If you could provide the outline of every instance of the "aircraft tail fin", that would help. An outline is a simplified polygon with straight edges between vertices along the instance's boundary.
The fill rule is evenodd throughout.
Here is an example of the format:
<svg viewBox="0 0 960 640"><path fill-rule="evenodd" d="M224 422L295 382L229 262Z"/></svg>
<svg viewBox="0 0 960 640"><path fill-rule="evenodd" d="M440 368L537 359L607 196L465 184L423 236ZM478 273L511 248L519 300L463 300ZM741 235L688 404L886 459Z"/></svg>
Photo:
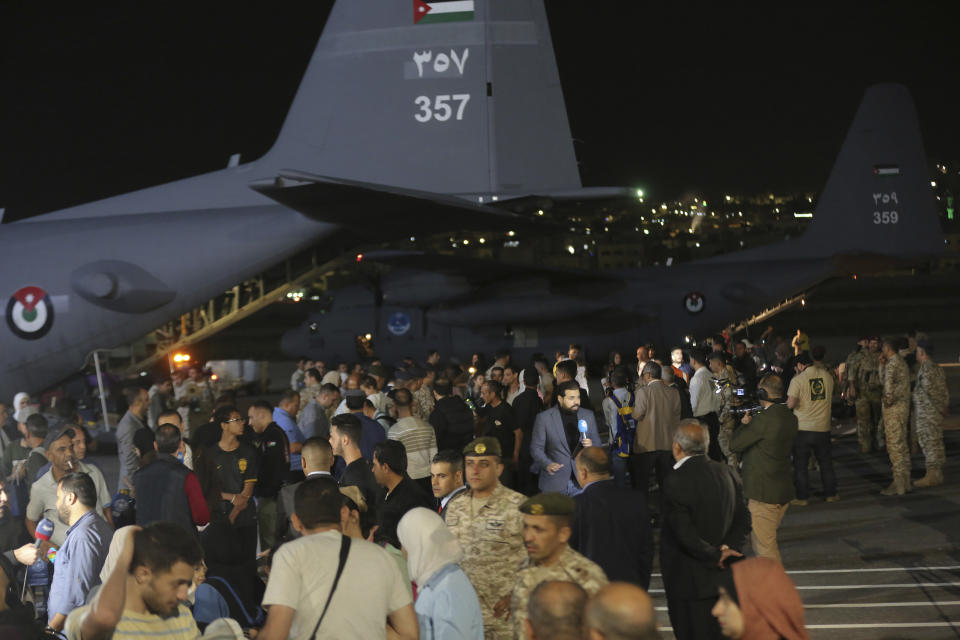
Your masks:
<svg viewBox="0 0 960 640"><path fill-rule="evenodd" d="M277 141L260 166L271 171L290 170L435 193L480 195L580 188L580 182L543 0L341 0L334 5Z"/></svg>
<svg viewBox="0 0 960 640"><path fill-rule="evenodd" d="M927 167L925 154L914 104L906 88L895 83L871 86L865 94L820 198L811 224L801 240L804 255L809 257L866 253L899 256L912 256L942 252L944 244Z"/></svg>

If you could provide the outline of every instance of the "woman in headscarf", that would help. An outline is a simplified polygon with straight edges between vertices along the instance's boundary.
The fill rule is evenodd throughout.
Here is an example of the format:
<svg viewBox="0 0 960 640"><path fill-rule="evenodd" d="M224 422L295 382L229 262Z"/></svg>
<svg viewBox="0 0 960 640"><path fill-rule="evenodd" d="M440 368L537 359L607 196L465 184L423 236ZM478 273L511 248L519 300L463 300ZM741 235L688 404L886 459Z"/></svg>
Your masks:
<svg viewBox="0 0 960 640"><path fill-rule="evenodd" d="M416 508L407 512L401 519L397 528L397 534L407 558L410 577L418 585L418 594L415 604L421 640L483 640L483 626L479 600L472 585L458 563L463 559L463 552L458 540L454 537L438 514L426 508Z"/></svg>
<svg viewBox="0 0 960 640"><path fill-rule="evenodd" d="M29 403L29 395L24 392L20 392L15 395L11 408L9 409L7 418L2 427L7 440L4 444L16 441L20 439L22 434L19 433L17 424L16 415L20 409L26 407Z"/></svg>
<svg viewBox="0 0 960 640"><path fill-rule="evenodd" d="M723 572L722 581L726 583L720 587L718 599L711 612L719 623L724 637L745 640L810 640L805 628L803 603L797 590L780 563L767 558L755 557L733 564L731 572Z"/></svg>

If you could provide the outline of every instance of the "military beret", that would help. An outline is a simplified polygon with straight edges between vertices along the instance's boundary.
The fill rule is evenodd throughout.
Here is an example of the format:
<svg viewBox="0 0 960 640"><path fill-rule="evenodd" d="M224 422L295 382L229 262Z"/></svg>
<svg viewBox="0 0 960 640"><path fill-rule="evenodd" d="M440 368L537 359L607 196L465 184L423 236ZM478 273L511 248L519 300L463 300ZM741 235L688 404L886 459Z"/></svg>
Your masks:
<svg viewBox="0 0 960 640"><path fill-rule="evenodd" d="M571 497L558 493L550 492L539 494L528 499L520 505L519 510L523 513L531 515L566 516L575 514L575 501Z"/></svg>
<svg viewBox="0 0 960 640"><path fill-rule="evenodd" d="M463 450L463 456L502 456L502 451L499 441L493 437L480 437L469 443Z"/></svg>

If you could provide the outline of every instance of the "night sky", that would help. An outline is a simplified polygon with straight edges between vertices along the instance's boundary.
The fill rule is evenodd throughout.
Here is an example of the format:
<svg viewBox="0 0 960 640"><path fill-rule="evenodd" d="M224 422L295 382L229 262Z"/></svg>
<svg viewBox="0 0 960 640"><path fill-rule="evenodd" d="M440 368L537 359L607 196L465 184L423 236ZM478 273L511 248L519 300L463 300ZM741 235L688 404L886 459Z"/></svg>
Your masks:
<svg viewBox="0 0 960 640"><path fill-rule="evenodd" d="M582 2L548 1L548 12L584 185L643 186L653 199L674 197L689 189L705 193L819 190L866 87L880 81L904 82L915 96L929 157L939 160L960 159L960 120L957 116L960 8L955 2L797 3L738 3L724 10L712 3ZM129 8L121 3L53 11L48 4L0 3L0 202L10 220L220 168L238 151L246 162L267 151L279 129L326 18L331 3L257 5L259 9L200 3Z"/></svg>

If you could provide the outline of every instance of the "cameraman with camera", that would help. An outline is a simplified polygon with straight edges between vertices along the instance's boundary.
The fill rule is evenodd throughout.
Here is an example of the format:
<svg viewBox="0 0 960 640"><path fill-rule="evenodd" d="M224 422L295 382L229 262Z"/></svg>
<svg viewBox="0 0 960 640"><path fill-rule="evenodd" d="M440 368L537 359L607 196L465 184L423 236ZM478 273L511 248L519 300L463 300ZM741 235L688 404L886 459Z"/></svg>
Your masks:
<svg viewBox="0 0 960 640"><path fill-rule="evenodd" d="M759 382L757 395L761 408L754 416L748 411L742 418L730 441L730 450L741 455L743 467L743 492L748 501L748 508L752 517L751 543L755 554L782 562L777 544L777 531L791 500L795 497L791 455L798 428L798 419L785 403L783 381L776 375L767 375Z"/></svg>

